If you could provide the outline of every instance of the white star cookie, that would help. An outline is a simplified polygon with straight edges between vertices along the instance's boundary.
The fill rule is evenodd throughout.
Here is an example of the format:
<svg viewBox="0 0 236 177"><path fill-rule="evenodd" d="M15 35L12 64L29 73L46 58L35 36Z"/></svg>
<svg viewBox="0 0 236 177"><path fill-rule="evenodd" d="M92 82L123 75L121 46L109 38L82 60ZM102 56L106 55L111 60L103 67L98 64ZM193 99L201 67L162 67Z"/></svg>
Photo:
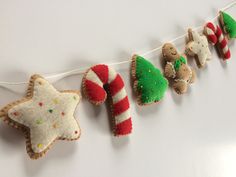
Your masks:
<svg viewBox="0 0 236 177"><path fill-rule="evenodd" d="M193 30L191 29L188 30L189 41L186 46L186 53L191 56L194 56L197 64L199 68L204 67L206 63L206 60L209 60L211 57L211 53L209 49L208 42L206 36L202 35L195 31L191 31Z"/></svg>
<svg viewBox="0 0 236 177"><path fill-rule="evenodd" d="M27 152L31 158L36 159L42 156L47 151L54 141L58 139L67 140L74 140L79 138L80 134L80 128L77 122L74 117L74 113L78 103L79 103L80 99L79 91L64 91L60 92L55 89L51 84L39 75L33 75L30 80L26 98L21 99L8 105L0 111L4 116L4 120L14 127L23 130L26 136L27 142Z"/></svg>

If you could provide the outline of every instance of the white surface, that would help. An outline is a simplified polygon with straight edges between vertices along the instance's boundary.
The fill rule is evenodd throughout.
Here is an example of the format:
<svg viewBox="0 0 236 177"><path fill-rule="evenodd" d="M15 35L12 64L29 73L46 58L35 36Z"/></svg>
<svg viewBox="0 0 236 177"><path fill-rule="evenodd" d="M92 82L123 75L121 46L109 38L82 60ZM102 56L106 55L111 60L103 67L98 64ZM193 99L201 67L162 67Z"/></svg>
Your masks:
<svg viewBox="0 0 236 177"><path fill-rule="evenodd" d="M16 176L21 177L25 176L88 177L128 177L132 176L139 177L174 177L235 177L236 173L235 165L236 161L236 111L235 107L236 89L236 44L232 42L230 48L232 52L232 59L226 64L220 61L213 49L213 60L209 62L207 68L197 71L198 79L186 95L178 96L169 88L164 100L159 104L143 107L137 106L130 87L128 64L116 68L125 78L127 91L130 96L134 129L131 137L115 138L110 132L107 109L105 105L96 108L85 100L80 103L77 113L82 131L81 140L74 142L57 142L44 158L36 161L30 160L25 149L25 142L22 134L10 127L1 123L0 128L0 155L1 177ZM209 19L216 15L217 9L226 5L230 1L182 0L176 1L158 0L148 0L144 1L128 0L113 1L109 0L96 1L90 0L42 0L38 1L22 0L0 0L0 80L9 81L23 81L28 79L30 74L37 73L46 74L86 66L101 62L111 63L125 60L135 52L143 52L159 45L164 42L184 33L188 27L197 26L204 23L205 19ZM77 75L57 82L55 86L60 89L80 89L81 77ZM0 106L23 96L0 88ZM159 68L161 63L158 51L150 58ZM236 18L236 7L229 11ZM178 41L179 49L183 49L183 41ZM190 62L195 67L195 62Z"/></svg>

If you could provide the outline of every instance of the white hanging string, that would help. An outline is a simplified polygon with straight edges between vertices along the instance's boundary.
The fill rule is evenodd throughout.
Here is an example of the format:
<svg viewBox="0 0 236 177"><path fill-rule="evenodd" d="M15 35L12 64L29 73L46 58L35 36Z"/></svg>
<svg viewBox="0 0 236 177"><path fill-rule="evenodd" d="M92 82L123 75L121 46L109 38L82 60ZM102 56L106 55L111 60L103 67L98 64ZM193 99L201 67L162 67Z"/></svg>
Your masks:
<svg viewBox="0 0 236 177"><path fill-rule="evenodd" d="M74 75L84 74L85 72L89 67L85 67L87 68L79 68L67 71L45 76L44 77L51 82L55 82L66 77ZM11 90L12 86L26 85L29 82L8 82L0 81L0 87L3 87ZM160 50L162 47L162 45L159 46L146 52L138 55L142 56L146 56L150 54ZM107 64L107 65L111 66L118 65L126 64L131 62L130 58L129 60L124 60L124 61ZM186 37L187 35L187 33L185 33L173 39L168 41L168 42L173 43L177 41ZM219 10L221 11L225 11L229 9L235 5L236 3L236 1L233 1L233 2L224 7ZM210 20L208 20L213 22L216 21L219 15L219 14ZM197 31L201 29L202 27L203 26L199 26L192 29Z"/></svg>

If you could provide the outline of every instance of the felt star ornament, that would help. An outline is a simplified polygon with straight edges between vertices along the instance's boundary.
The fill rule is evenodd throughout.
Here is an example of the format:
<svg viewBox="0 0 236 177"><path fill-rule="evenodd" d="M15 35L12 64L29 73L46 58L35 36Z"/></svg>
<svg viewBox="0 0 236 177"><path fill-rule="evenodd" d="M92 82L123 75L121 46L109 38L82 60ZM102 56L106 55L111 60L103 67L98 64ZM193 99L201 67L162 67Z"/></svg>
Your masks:
<svg viewBox="0 0 236 177"><path fill-rule="evenodd" d="M55 140L59 139L64 140L77 140L80 136L80 128L78 123L74 117L74 113L78 103L79 103L80 99L79 91L63 91L59 92L47 81L39 75L33 75L30 80L26 97L22 99L15 102L9 104L0 111L4 119L4 121L16 128L22 130L25 134L26 138L27 152L31 158L36 159L40 157L46 153Z"/></svg>
<svg viewBox="0 0 236 177"><path fill-rule="evenodd" d="M211 56L211 53L209 49L208 42L206 36L202 35L201 36L198 32L191 30L193 29L189 29L188 31L189 41L186 46L186 53L191 56L195 56L194 57L199 68L201 68L205 66L206 62L206 60L210 60Z"/></svg>

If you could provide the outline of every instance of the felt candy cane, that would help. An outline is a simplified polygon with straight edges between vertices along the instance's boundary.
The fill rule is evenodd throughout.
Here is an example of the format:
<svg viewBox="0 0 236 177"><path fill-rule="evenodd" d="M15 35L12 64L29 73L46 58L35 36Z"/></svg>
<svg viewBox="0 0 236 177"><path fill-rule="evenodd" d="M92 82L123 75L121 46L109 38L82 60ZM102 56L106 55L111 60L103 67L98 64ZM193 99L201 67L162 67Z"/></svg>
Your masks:
<svg viewBox="0 0 236 177"><path fill-rule="evenodd" d="M132 123L130 113L130 106L128 98L126 91L124 87L124 83L120 75L115 70L108 66L103 64L99 64L92 67L86 72L83 78L83 91L85 95L92 104L98 105L102 104L107 98L107 93L111 95L112 104L111 102L112 115L114 119L114 134L117 136L121 135L125 135L131 133L132 127ZM103 87L107 88L107 92Z"/></svg>
<svg viewBox="0 0 236 177"><path fill-rule="evenodd" d="M228 41L227 40L223 34L223 33L221 29L218 25L214 25L213 23L209 22L205 25L204 32L207 37L209 42L213 45L217 44L220 51L221 54L222 52L222 56L224 60L229 59L231 55L230 52L228 45Z"/></svg>

